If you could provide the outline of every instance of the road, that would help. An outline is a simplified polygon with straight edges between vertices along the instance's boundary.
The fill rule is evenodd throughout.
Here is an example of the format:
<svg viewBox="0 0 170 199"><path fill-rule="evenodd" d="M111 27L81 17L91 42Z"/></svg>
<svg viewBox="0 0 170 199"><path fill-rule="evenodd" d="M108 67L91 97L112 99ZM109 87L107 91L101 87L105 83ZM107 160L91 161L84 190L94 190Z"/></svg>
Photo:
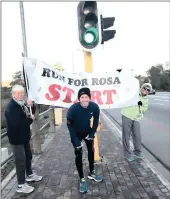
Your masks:
<svg viewBox="0 0 170 199"><path fill-rule="evenodd" d="M149 95L149 108L147 112L145 113L144 118L140 121L141 125L142 143L158 158L168 167L170 168L170 93L166 92L157 92L156 95ZM121 120L120 109L110 109L106 111L113 116L120 124L122 124Z"/></svg>

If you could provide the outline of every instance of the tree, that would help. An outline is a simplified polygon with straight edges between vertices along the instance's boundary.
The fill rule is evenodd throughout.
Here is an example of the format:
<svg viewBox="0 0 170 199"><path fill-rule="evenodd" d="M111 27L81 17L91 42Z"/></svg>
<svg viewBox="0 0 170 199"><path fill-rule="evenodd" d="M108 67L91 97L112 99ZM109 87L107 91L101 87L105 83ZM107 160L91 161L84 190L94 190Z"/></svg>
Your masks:
<svg viewBox="0 0 170 199"><path fill-rule="evenodd" d="M144 83L150 83L150 81L148 77L145 77L143 84Z"/></svg>
<svg viewBox="0 0 170 199"><path fill-rule="evenodd" d="M155 68L159 69L160 74L163 74L164 72L164 68L162 64L159 64L155 66L157 67Z"/></svg>
<svg viewBox="0 0 170 199"><path fill-rule="evenodd" d="M146 78L147 77L144 77L140 75L134 77L137 78L139 81L141 87L144 82Z"/></svg>
<svg viewBox="0 0 170 199"><path fill-rule="evenodd" d="M159 64L155 66L152 66L147 72L148 75L151 80L151 81L153 88L154 88L158 90L166 90L166 91L170 90L170 80L169 76L170 72L170 65L167 61L164 67L163 64Z"/></svg>
<svg viewBox="0 0 170 199"><path fill-rule="evenodd" d="M13 85L17 84L21 85L25 87L25 83L23 77L22 71L18 71L13 75L13 79L11 83L10 82L10 86L15 86Z"/></svg>
<svg viewBox="0 0 170 199"><path fill-rule="evenodd" d="M165 69L166 71L170 71L170 62L166 62L165 65Z"/></svg>
<svg viewBox="0 0 170 199"><path fill-rule="evenodd" d="M10 95L11 88L7 87L1 87L1 98L4 99L9 99L9 98L11 94Z"/></svg>
<svg viewBox="0 0 170 199"><path fill-rule="evenodd" d="M155 65L157 66L152 66L147 72L148 75L151 80L151 81L153 88L158 89L160 89L161 85L161 81L162 67L159 65Z"/></svg>
<svg viewBox="0 0 170 199"><path fill-rule="evenodd" d="M161 77L161 89L163 90L170 91L170 80L169 73L164 73Z"/></svg>

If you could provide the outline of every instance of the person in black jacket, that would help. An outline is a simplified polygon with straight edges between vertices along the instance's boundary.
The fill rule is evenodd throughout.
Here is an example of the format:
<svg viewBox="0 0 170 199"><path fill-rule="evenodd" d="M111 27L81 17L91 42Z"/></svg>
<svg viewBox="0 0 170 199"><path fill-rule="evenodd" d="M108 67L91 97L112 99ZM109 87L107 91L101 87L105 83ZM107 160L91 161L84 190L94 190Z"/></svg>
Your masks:
<svg viewBox="0 0 170 199"><path fill-rule="evenodd" d="M7 134L9 141L11 145L15 160L17 177L18 183L18 187L16 191L20 193L30 193L34 191L34 187L28 185L26 182L37 181L39 181L43 178L32 172L32 168L31 164L32 158L32 154L30 146L30 139L31 137L30 126L35 118L34 115L31 115L29 110L29 106L31 106L32 112L32 114L34 114L36 109L34 104L29 100L26 101L24 100L25 96L24 88L23 87L19 85L15 85L12 89L12 97L9 102L7 106L5 111L5 115L7 127ZM25 172L27 176L25 179Z"/></svg>
<svg viewBox="0 0 170 199"><path fill-rule="evenodd" d="M80 102L77 103L72 105L69 109L67 113L67 125L75 152L75 161L77 169L79 174L80 180L80 192L83 193L87 192L88 190L87 184L84 178L83 170L82 157L82 140L84 140L86 144L88 150L88 154L89 168L90 172L88 176L88 178L93 180L97 182L101 182L102 181L102 177L97 175L94 169L94 144L93 140L98 126L99 120L99 116L100 112L99 107L95 102L90 101L91 96L89 88L81 88L78 93L78 98ZM91 120L93 116L93 124L91 128Z"/></svg>

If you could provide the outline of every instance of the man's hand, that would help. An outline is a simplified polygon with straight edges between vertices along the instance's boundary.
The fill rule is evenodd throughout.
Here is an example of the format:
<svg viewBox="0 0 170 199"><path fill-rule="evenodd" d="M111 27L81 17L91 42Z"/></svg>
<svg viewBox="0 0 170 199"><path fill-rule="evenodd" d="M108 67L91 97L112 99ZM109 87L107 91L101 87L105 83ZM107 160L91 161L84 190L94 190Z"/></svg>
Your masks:
<svg viewBox="0 0 170 199"><path fill-rule="evenodd" d="M81 149L82 148L81 144L80 146L76 147L76 149Z"/></svg>
<svg viewBox="0 0 170 199"><path fill-rule="evenodd" d="M90 138L88 134L85 138L87 140L92 140L95 139L91 137Z"/></svg>
<svg viewBox="0 0 170 199"><path fill-rule="evenodd" d="M35 120L35 117L36 116L32 115L29 117L33 120Z"/></svg>
<svg viewBox="0 0 170 199"><path fill-rule="evenodd" d="M81 145L75 148L78 150L81 150L83 146L82 142L81 141Z"/></svg>
<svg viewBox="0 0 170 199"><path fill-rule="evenodd" d="M28 106L31 106L32 105L32 101L28 99L27 98L26 102Z"/></svg>
<svg viewBox="0 0 170 199"><path fill-rule="evenodd" d="M142 101L139 101L138 104L138 106L142 106L143 105Z"/></svg>

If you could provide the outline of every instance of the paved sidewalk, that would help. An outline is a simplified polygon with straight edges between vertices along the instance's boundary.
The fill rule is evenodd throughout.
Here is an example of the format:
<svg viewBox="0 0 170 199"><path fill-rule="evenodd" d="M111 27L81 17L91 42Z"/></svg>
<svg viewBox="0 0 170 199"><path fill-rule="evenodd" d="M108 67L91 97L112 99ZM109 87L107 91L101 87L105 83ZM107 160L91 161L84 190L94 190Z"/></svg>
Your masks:
<svg viewBox="0 0 170 199"><path fill-rule="evenodd" d="M31 183L35 188L35 192L29 195L15 193L16 185L16 177L10 182L2 192L2 199L18 199L16 198L24 199L85 199L91 199L134 199L141 198L145 199L149 198L154 199L170 199L170 192L143 161L137 161L132 163L128 163L123 156L122 146L119 143L104 121L104 127L102 131L98 133L99 137L99 147L100 153L103 157L103 162L95 165L98 174L102 175L104 179L103 183L98 183L88 180L89 193L85 194L79 194L79 180L74 161L74 153L73 148L70 142L69 134L66 127L65 119L63 123L59 128L55 134L54 137L44 152L36 162L33 169L39 174L43 175L44 177L42 181L38 183ZM84 146L84 165L85 177L88 173L87 150Z"/></svg>

